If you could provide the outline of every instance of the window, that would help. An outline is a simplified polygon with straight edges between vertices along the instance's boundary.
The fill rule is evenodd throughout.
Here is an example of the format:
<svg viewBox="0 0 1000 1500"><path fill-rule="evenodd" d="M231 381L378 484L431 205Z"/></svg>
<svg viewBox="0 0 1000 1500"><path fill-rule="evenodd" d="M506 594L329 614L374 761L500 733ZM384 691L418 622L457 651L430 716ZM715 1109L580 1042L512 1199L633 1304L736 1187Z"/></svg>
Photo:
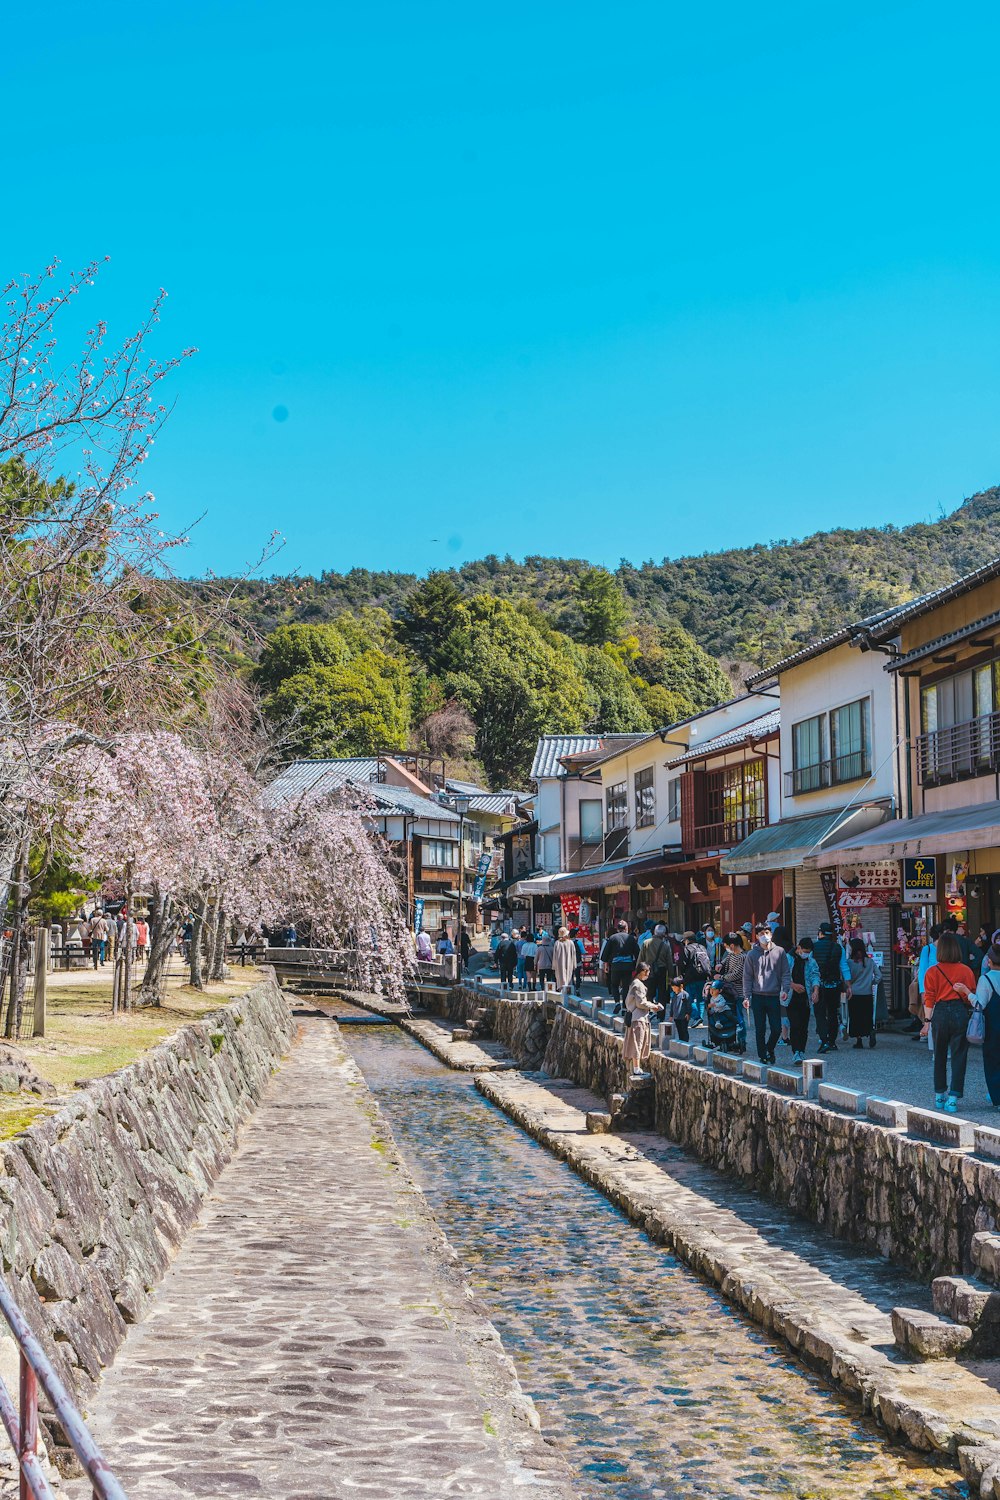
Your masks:
<svg viewBox="0 0 1000 1500"><path fill-rule="evenodd" d="M792 771L786 782L786 794L796 795L867 777L871 770L871 708L869 698L864 698L792 725Z"/></svg>
<svg viewBox="0 0 1000 1500"><path fill-rule="evenodd" d="M824 785L823 768L825 741L825 715L819 715L793 725L792 731L793 773L793 790L797 793L815 790Z"/></svg>
<svg viewBox="0 0 1000 1500"><path fill-rule="evenodd" d="M1000 662L992 662L966 670L921 689L921 736L917 744L918 778L922 783L943 781L983 773L1000 765Z"/></svg>
<svg viewBox="0 0 1000 1500"><path fill-rule="evenodd" d="M453 869L458 869L458 848L457 843L445 840L435 839L423 839L421 849L421 859L423 867Z"/></svg>
<svg viewBox="0 0 1000 1500"><path fill-rule="evenodd" d="M628 822L627 789L627 782L623 782L608 787L606 795L607 807L607 827L609 831L626 827Z"/></svg>
<svg viewBox="0 0 1000 1500"><path fill-rule="evenodd" d="M587 799L579 801L580 845L589 846L596 846L601 844L603 837L602 804L599 799Z"/></svg>
<svg viewBox="0 0 1000 1500"><path fill-rule="evenodd" d="M710 843L734 844L741 841L752 831L766 822L766 761L762 758L707 772L705 778L705 825L702 831Z"/></svg>
<svg viewBox="0 0 1000 1500"><path fill-rule="evenodd" d="M668 782L668 821L672 823L681 821L681 777L675 777Z"/></svg>
<svg viewBox="0 0 1000 1500"><path fill-rule="evenodd" d="M865 698L831 711L830 715L831 767L831 780L834 784L860 779L869 775L871 768L870 745L870 700Z"/></svg>
<svg viewBox="0 0 1000 1500"><path fill-rule="evenodd" d="M651 766L636 773L634 779L635 807L635 828L654 826L655 820L655 803L654 770Z"/></svg>

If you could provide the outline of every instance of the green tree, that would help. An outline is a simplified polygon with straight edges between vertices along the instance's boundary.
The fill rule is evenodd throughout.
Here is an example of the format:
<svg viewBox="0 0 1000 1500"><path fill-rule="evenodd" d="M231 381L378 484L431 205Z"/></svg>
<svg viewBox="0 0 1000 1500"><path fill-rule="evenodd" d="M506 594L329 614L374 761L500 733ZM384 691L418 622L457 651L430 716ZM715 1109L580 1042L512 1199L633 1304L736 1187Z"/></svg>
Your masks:
<svg viewBox="0 0 1000 1500"><path fill-rule="evenodd" d="M397 636L415 655L429 673L438 674L453 664L448 658L448 641L466 616L463 598L451 576L442 572L433 572L408 597L396 625Z"/></svg>
<svg viewBox="0 0 1000 1500"><path fill-rule="evenodd" d="M697 711L693 703L681 694L657 684L648 684L639 679L636 684L636 691L644 705L654 727L659 728L685 720Z"/></svg>
<svg viewBox="0 0 1000 1500"><path fill-rule="evenodd" d="M265 695L274 691L290 678L309 673L319 668L339 666L347 662L351 653L343 634L335 623L318 625L292 624L279 626L266 640L258 663L252 674L253 681Z"/></svg>
<svg viewBox="0 0 1000 1500"><path fill-rule="evenodd" d="M654 726L641 691L646 685L632 676L611 647L583 648L582 674L587 687L590 704L587 727L605 733L649 732Z"/></svg>
<svg viewBox="0 0 1000 1500"><path fill-rule="evenodd" d="M371 754L382 748L405 748L409 734L409 696L406 664L401 660L378 651L366 651L339 665L318 667L290 676L263 700L267 718L284 729L291 753L307 757L334 757Z"/></svg>
<svg viewBox="0 0 1000 1500"><path fill-rule="evenodd" d="M689 632L674 621L657 631L639 631L640 653L636 661L636 670L648 683L662 687L682 698L692 705L691 712L708 708L732 698L732 686L729 679L715 660L704 651Z"/></svg>
<svg viewBox="0 0 1000 1500"><path fill-rule="evenodd" d="M444 656L454 664L444 677L445 692L463 704L477 721L477 752L493 785L524 785L538 737L542 732L577 731L586 722L590 705L585 685L577 669L569 640L561 652L511 603L481 594L466 602L463 621L443 644Z"/></svg>
<svg viewBox="0 0 1000 1500"><path fill-rule="evenodd" d="M581 574L577 581L577 592L583 619L582 639L587 644L597 647L618 639L627 617L627 607L622 590L616 578L607 569L594 567Z"/></svg>

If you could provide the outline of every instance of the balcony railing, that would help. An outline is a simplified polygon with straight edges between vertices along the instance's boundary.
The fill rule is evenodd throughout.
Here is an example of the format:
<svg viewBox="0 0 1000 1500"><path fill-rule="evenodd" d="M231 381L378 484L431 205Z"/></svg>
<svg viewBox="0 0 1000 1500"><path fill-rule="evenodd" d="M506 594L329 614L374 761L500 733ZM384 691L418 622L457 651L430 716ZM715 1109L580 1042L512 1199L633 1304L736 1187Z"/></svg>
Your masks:
<svg viewBox="0 0 1000 1500"><path fill-rule="evenodd" d="M967 721L918 736L916 743L917 776L919 784L932 785L987 773L1000 769L1000 712L992 712Z"/></svg>
<svg viewBox="0 0 1000 1500"><path fill-rule="evenodd" d="M871 774L871 757L869 748L865 747L857 751L809 765L797 767L785 773L785 796L794 796L865 778Z"/></svg>
<svg viewBox="0 0 1000 1500"><path fill-rule="evenodd" d="M765 826L766 818L762 813L729 821L707 824L693 825L691 842L683 835L685 847L701 850L729 848L739 844L758 828Z"/></svg>

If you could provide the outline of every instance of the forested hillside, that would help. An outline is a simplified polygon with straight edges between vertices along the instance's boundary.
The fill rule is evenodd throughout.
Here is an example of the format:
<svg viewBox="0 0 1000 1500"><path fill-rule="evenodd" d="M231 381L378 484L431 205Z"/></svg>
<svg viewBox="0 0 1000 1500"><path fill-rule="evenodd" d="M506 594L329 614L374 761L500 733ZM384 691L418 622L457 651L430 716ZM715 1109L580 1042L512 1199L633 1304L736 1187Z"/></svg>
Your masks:
<svg viewBox="0 0 1000 1500"><path fill-rule="evenodd" d="M944 583L1000 552L1000 489L990 489L936 522L897 528L828 531L803 539L636 566L623 561L614 574L580 560L488 558L420 580L415 575L362 570L242 584L236 589L265 711L293 754L314 755L364 754L380 748L418 746L448 758L452 773L487 778L495 785L524 785L537 735L545 731L649 731L727 698L749 666L762 665L841 624Z"/></svg>
<svg viewBox="0 0 1000 1500"><path fill-rule="evenodd" d="M1000 550L1000 488L994 487L966 500L957 510L937 521L906 526L818 532L805 538L655 562L622 562L616 573L636 625L678 622L714 657L762 664L791 647L828 632L850 618L914 596L964 573ZM344 611L375 605L397 619L419 581L414 574L353 569L346 573L326 572L317 577L276 578L239 585L238 604L252 628L264 635L281 623L329 621ZM583 560L529 557L522 562L490 556L446 573L463 595L494 594L510 601L531 600L557 629L577 639L584 627L576 585L589 566Z"/></svg>

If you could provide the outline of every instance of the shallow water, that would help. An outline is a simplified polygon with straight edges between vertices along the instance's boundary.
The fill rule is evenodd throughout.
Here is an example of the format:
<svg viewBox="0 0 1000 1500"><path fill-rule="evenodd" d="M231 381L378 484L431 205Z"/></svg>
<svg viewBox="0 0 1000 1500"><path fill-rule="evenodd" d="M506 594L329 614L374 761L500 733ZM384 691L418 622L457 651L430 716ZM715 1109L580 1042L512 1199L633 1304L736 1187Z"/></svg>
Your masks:
<svg viewBox="0 0 1000 1500"><path fill-rule="evenodd" d="M540 1414L543 1431L565 1451L581 1499L628 1500L650 1497L792 1497L796 1500L958 1499L969 1494L959 1475L888 1444L878 1429L625 1218L622 1214L479 1095L468 1075L452 1073L397 1028L349 1027L341 1033L390 1121L396 1140L487 1308Z"/></svg>

